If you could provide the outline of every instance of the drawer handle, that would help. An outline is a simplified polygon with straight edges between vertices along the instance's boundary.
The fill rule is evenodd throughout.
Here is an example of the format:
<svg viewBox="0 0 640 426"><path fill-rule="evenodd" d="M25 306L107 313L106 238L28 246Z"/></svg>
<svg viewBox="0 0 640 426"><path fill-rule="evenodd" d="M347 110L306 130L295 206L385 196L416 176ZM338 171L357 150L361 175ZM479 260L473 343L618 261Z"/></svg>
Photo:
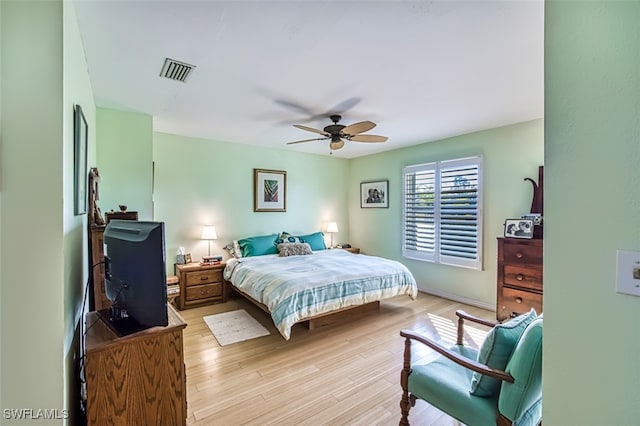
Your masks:
<svg viewBox="0 0 640 426"><path fill-rule="evenodd" d="M200 280L203 281L205 281L209 278L206 276L201 276Z"/></svg>
<svg viewBox="0 0 640 426"><path fill-rule="evenodd" d="M521 259L525 256L523 254L522 252L518 252L515 254L516 258Z"/></svg>
<svg viewBox="0 0 640 426"><path fill-rule="evenodd" d="M519 304L521 304L523 300L521 297L516 297L515 302Z"/></svg>
<svg viewBox="0 0 640 426"><path fill-rule="evenodd" d="M200 292L201 295L205 295L208 294L208 289L202 289Z"/></svg>
<svg viewBox="0 0 640 426"><path fill-rule="evenodd" d="M522 281L524 278L523 274L519 273L516 275L516 279L519 281Z"/></svg>

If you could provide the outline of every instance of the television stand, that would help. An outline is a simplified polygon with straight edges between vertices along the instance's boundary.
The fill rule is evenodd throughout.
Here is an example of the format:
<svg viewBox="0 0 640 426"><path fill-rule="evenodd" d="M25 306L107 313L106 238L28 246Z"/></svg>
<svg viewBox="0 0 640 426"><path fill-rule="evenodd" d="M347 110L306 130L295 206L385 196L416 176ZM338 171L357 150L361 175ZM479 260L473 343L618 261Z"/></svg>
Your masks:
<svg viewBox="0 0 640 426"><path fill-rule="evenodd" d="M168 326L162 327L158 326L120 337L99 317L97 311L89 312L86 317L87 329L85 339L86 419L87 426L108 424L123 425L185 425L187 416L186 403L186 382L183 346L183 330L187 324L172 306L168 306Z"/></svg>

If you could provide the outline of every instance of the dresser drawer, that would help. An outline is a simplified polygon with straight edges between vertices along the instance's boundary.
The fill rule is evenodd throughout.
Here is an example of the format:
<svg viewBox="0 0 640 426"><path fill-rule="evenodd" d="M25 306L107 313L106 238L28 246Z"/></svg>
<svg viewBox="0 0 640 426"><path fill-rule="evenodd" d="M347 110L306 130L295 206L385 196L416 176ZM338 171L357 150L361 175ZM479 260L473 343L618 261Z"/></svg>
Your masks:
<svg viewBox="0 0 640 426"><path fill-rule="evenodd" d="M504 273L503 280L504 284L536 290L542 292L543 287L542 282L542 269L526 267L515 265L508 265L504 264Z"/></svg>
<svg viewBox="0 0 640 426"><path fill-rule="evenodd" d="M222 277L222 272L221 268L216 270L209 270L193 272L186 273L186 286L200 285L210 283L221 282L223 278Z"/></svg>
<svg viewBox="0 0 640 426"><path fill-rule="evenodd" d="M196 286L192 286L187 288L186 295L186 302L198 301L202 299L206 299L216 297L221 297L223 293L223 283L215 283L213 284L208 284Z"/></svg>
<svg viewBox="0 0 640 426"><path fill-rule="evenodd" d="M503 258L504 262L520 264L542 264L543 257L542 240L532 240L528 243L522 243L518 241L509 241L505 238L503 249Z"/></svg>
<svg viewBox="0 0 640 426"><path fill-rule="evenodd" d="M503 287L498 295L497 317L501 321L530 311L532 307L536 312L538 314L542 313L542 302L543 298L542 294Z"/></svg>

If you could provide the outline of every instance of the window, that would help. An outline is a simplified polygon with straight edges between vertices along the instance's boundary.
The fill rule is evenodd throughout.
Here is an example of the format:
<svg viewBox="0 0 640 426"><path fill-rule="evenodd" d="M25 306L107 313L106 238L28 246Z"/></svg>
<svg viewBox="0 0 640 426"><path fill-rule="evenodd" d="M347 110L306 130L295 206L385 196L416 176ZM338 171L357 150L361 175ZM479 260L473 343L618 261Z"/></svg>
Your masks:
<svg viewBox="0 0 640 426"><path fill-rule="evenodd" d="M403 193L403 242L402 251L404 257L438 263L478 269L482 267L482 157L469 158L408 166L403 169L404 188Z"/></svg>

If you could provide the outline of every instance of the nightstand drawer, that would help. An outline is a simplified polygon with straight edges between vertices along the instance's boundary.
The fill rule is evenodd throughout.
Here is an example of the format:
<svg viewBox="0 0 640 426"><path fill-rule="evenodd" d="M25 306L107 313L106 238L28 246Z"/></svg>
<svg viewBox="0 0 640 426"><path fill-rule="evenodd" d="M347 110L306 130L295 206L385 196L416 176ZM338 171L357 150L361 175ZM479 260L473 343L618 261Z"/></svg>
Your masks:
<svg viewBox="0 0 640 426"><path fill-rule="evenodd" d="M524 267L515 265L504 265L504 284L527 288L539 291L543 290L542 281L542 269Z"/></svg>
<svg viewBox="0 0 640 426"><path fill-rule="evenodd" d="M221 282L223 278L222 277L222 269L216 270L208 270L204 271L190 272L186 274L186 286L200 285L210 283Z"/></svg>
<svg viewBox="0 0 640 426"><path fill-rule="evenodd" d="M501 294L498 295L497 315L499 320L503 320L528 312L533 308L538 314L542 313L542 294L525 291L503 287Z"/></svg>
<svg viewBox="0 0 640 426"><path fill-rule="evenodd" d="M543 255L542 244L542 240L533 240L528 244L515 241L505 241L508 239L505 239L504 245L503 258L504 262L522 264L542 264Z"/></svg>
<svg viewBox="0 0 640 426"><path fill-rule="evenodd" d="M223 283L215 283L213 284L208 284L196 286L192 286L187 288L186 297L187 302L215 297L221 297L223 293Z"/></svg>

